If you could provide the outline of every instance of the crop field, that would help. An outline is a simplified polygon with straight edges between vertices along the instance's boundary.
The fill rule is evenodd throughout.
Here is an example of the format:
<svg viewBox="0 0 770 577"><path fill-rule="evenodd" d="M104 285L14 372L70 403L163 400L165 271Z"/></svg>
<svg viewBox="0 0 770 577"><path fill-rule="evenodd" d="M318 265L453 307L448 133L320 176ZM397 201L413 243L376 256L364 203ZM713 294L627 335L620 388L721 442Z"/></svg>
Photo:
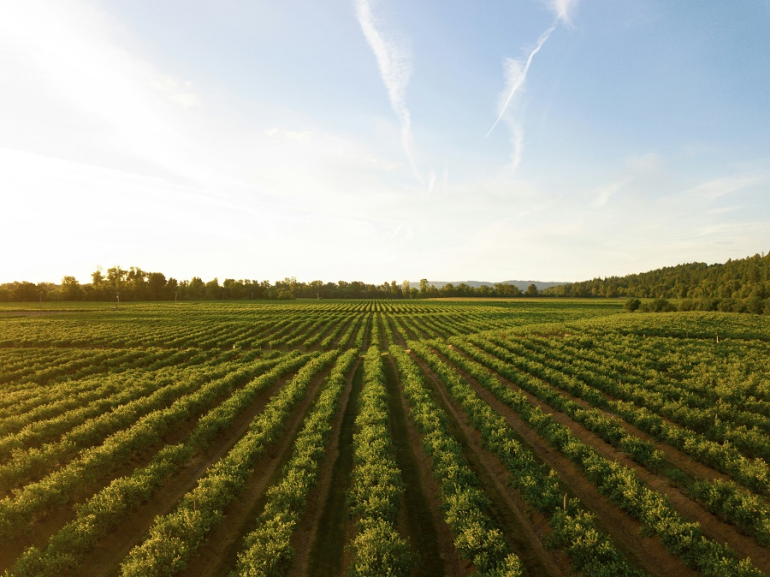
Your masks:
<svg viewBox="0 0 770 577"><path fill-rule="evenodd" d="M514 299L493 301L321 301L128 304L116 311L102 303L60 305L58 310L9 304L0 307L0 572L19 576L371 576L478 575L501 576L770 576L770 324L764 316L711 312L629 313L615 300Z"/></svg>

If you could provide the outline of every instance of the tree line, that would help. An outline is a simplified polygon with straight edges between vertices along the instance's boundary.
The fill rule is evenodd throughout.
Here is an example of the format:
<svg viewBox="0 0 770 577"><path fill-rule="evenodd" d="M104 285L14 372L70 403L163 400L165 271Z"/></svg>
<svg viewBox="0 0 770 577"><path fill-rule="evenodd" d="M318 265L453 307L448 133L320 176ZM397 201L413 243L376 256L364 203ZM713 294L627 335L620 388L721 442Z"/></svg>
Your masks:
<svg viewBox="0 0 770 577"><path fill-rule="evenodd" d="M296 298L331 299L401 299L455 297L512 297L539 294L534 284L524 293L516 285L499 284L475 288L462 283L456 286L448 284L439 289L423 278L416 287L406 280L399 284L395 280L378 285L357 281L324 282L319 280L301 283L293 277L274 282L243 279L225 279L221 284L218 278L205 282L199 277L181 281L160 272L147 272L138 267L123 268L116 266L105 271L100 267L91 274L91 283L81 284L74 276L64 276L60 284L50 283L13 282L0 285L0 302L77 301L151 301L196 300L255 300L259 299L288 300Z"/></svg>
<svg viewBox="0 0 770 577"><path fill-rule="evenodd" d="M627 308L653 312L671 310L708 310L713 311L761 313L770 314L770 254L763 253L742 259L730 260L722 264L689 263L621 277L596 278L588 281L566 284L548 288L543 291L544 296L569 297L628 297ZM655 299L645 304L639 299ZM677 305L667 299L677 299Z"/></svg>
<svg viewBox="0 0 770 577"><path fill-rule="evenodd" d="M75 301L248 300L266 299L287 300L296 298L345 299L398 299L466 297L558 297L575 298L596 297L638 299L657 299L652 303L640 303L641 310L713 310L770 314L770 255L765 253L720 264L689 263L621 277L615 276L565 284L540 290L532 283L524 292L515 285L499 283L489 286L472 287L464 283L443 285L440 290L423 278L416 287L406 280L399 284L395 280L378 285L357 281L324 282L320 280L301 282L292 277L272 283L268 281L226 279L221 284L217 277L205 283L199 276L183 282L159 272L147 272L135 266L125 270L118 266L104 270L100 267L91 274L91 283L81 284L72 276L65 276L60 284L50 283L13 282L0 285L0 302ZM677 305L670 304L667 299L677 299Z"/></svg>

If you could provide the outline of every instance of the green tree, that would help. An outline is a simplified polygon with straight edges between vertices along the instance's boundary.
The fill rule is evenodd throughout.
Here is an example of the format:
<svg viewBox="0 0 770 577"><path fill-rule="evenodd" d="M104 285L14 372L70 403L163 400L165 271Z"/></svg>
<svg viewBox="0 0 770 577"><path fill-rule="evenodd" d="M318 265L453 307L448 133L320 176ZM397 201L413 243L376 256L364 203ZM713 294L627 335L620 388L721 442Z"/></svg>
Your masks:
<svg viewBox="0 0 770 577"><path fill-rule="evenodd" d="M84 292L80 284L74 276L66 276L62 278L61 287L61 296L62 300L71 301L77 301L82 300Z"/></svg>
<svg viewBox="0 0 770 577"><path fill-rule="evenodd" d="M212 300L220 300L222 292L222 287L219 285L218 278L214 278L214 279L205 284L205 298Z"/></svg>
<svg viewBox="0 0 770 577"><path fill-rule="evenodd" d="M206 286L200 277L193 277L190 281L186 288L186 294L187 298L194 300L204 298L206 290Z"/></svg>
<svg viewBox="0 0 770 577"><path fill-rule="evenodd" d="M535 284L531 283L532 284L529 284L526 291L526 295L529 296L538 296L539 292Z"/></svg>
<svg viewBox="0 0 770 577"><path fill-rule="evenodd" d="M166 286L166 278L164 274L159 272L154 272L148 274L147 281L147 287L149 296L151 300L159 300L163 298Z"/></svg>
<svg viewBox="0 0 770 577"><path fill-rule="evenodd" d="M641 303L640 299L634 298L629 298L625 303L624 308L630 312L636 311L640 307Z"/></svg>

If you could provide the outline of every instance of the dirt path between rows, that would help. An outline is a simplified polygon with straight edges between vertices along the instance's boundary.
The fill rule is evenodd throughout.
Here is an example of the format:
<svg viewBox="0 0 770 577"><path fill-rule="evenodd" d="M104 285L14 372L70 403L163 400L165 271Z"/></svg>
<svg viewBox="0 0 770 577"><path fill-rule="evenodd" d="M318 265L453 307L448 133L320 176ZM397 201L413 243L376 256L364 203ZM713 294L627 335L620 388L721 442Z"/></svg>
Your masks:
<svg viewBox="0 0 770 577"><path fill-rule="evenodd" d="M340 439L342 435L343 424L353 392L355 377L361 363L360 357L351 369L346 381L346 386L340 398L337 413L332 424L332 434L327 445L327 451L320 469L317 484L308 494L307 507L291 539L291 546L295 552L290 576L301 576L317 574L315 570L311 573L310 568L310 555L311 549L318 536L320 529L327 529L326 525L322 524L322 518L331 492L338 489L335 483L335 466L339 461L341 453Z"/></svg>
<svg viewBox="0 0 770 577"><path fill-rule="evenodd" d="M597 527L608 535L629 561L653 575L664 577L681 576L693 576L698 574L684 564L680 558L669 554L658 538L648 538L640 536L641 524L606 499L575 465L566 456L551 447L542 437L519 418L517 414L501 402L482 386L456 366L452 365L453 369L464 378L482 400L486 402L499 414L503 416L508 424L519 436L524 444L530 448L538 459L550 466L558 475L568 492L579 498L584 506L596 516Z"/></svg>
<svg viewBox="0 0 770 577"><path fill-rule="evenodd" d="M445 575L444 552L439 545L437 527L445 524L438 508L431 508L425 492L425 477L430 477L430 472L418 467L414 449L420 449L419 442L415 443L415 437L409 434L403 397L400 393L396 367L392 358L388 355L383 361L391 435L396 462L400 470L405 489L401 501L398 528L401 534L408 537L410 548L416 552L419 558L418 566L413 571L413 575Z"/></svg>
<svg viewBox="0 0 770 577"><path fill-rule="evenodd" d="M271 445L257 463L251 477L235 502L224 510L225 519L220 527L210 537L206 545L202 547L191 561L186 570L180 573L180 577L216 577L229 574L235 568L238 552L243 544L243 539L254 527L254 522L264 508L267 489L280 480L283 467L291 458L293 445L304 421L332 369L331 364L312 381L301 402L293 410L286 424L279 443Z"/></svg>
<svg viewBox="0 0 770 577"><path fill-rule="evenodd" d="M390 345L393 344L388 337L387 332L385 328L385 323L387 323L387 319L383 313L379 313L379 323L378 321L379 332L380 350L387 351Z"/></svg>
<svg viewBox="0 0 770 577"><path fill-rule="evenodd" d="M491 371L500 381L512 389L524 394L532 405L539 407L543 412L551 416L558 423L568 428L576 437L596 450L607 459L616 461L632 470L651 488L666 496L673 508L679 512L686 520L698 522L706 536L716 541L727 544L741 557L750 557L756 566L765 573L770 573L770 551L756 543L753 538L739 533L736 527L722 521L707 510L704 506L688 496L679 488L675 486L664 476L653 473L636 462L625 453L617 449L563 413L554 409L550 406L493 371ZM591 408L589 404L582 401L581 405ZM464 377L469 380L468 374L463 373ZM551 385L541 380L545 385Z"/></svg>
<svg viewBox="0 0 770 577"><path fill-rule="evenodd" d="M596 408L607 416L615 418L627 432L648 441L665 454L667 459L677 467L689 475L695 477L708 480L730 480L729 476L707 465L684 453L675 447L657 439L652 435L639 429L626 421L620 416L608 410ZM515 369L519 372L536 378L554 390L587 408L591 408L590 404L555 385L547 382L534 375ZM582 378L576 377L583 383L597 393L610 401L622 401L610 394L609 394ZM683 429L685 427L650 409L647 409L667 424L673 427ZM755 493L761 498L768 502L767 496ZM456 349L459 353L464 354L460 350ZM592 373L590 369L585 370ZM734 482L741 484L738 480ZM511 354L517 354L510 351Z"/></svg>
<svg viewBox="0 0 770 577"><path fill-rule="evenodd" d="M417 571L418 575L430 574L458 577L469 574L472 570L472 565L469 561L461 559L456 552L454 545L454 539L442 513L441 490L439 484L432 475L430 458L426 454L422 445L423 435L420 434L411 418L404 418L405 431L420 484L420 491L425 507L431 516L434 536L441 562L436 568L440 572L428 573L430 567L424 563ZM402 415L406 417L409 413L409 406L404 396L395 360L388 354L387 359L397 391L397 395ZM408 500L401 507L410 507ZM405 476L405 482L410 481Z"/></svg>
<svg viewBox="0 0 770 577"><path fill-rule="evenodd" d="M348 322L344 321L343 320L344 326L337 334L330 344L329 348L337 347L338 348L343 348L343 345L346 345L348 343L340 343L341 339L350 326L352 324L356 323L358 319L353 315Z"/></svg>
<svg viewBox="0 0 770 577"><path fill-rule="evenodd" d="M401 321L402 326L413 334L415 340L422 340L431 339L432 337L422 330L412 318L407 319L402 316Z"/></svg>
<svg viewBox="0 0 770 577"><path fill-rule="evenodd" d="M74 506L84 502L106 487L115 479L132 474L135 469L146 466L164 446L181 442L189 436L195 428L204 412L172 428L160 441L134 453L132 457L98 482L86 485L73 490L70 501L65 505L53 507L42 517L29 525L25 534L16 539L4 542L0 548L0 571L10 567L26 548L33 546L43 549L50 538L64 526L75 518ZM260 399L283 383L286 379L281 379L261 395L255 403L261 403ZM226 394L219 397L209 408L217 406L230 395ZM195 467L195 461L185 468Z"/></svg>
<svg viewBox="0 0 770 577"><path fill-rule="evenodd" d="M363 364L360 360L353 374L352 384L340 425L336 444L331 445L337 458L328 461L332 464L329 481L325 491L319 489L314 496L318 503L318 520L313 519L312 523L317 527L313 535L309 537L310 547L304 552L306 556L297 558L289 577L309 576L314 577L337 577L344 574L343 570L349 561L349 554L345 550L345 545L355 530L355 525L349 514L346 500L351 481L353 462L352 441L359 404L359 398L363 383Z"/></svg>
<svg viewBox="0 0 770 577"><path fill-rule="evenodd" d="M499 459L484 448L481 434L471 426L463 410L456 406L438 378L422 360L412 355L425 377L425 381L432 389L434 399L450 417L449 426L451 434L464 446L464 456L477 475L482 489L492 503L488 512L501 528L512 550L521 560L525 569L525 575L532 577L551 576L565 576L570 574L568 558L562 552L546 549L544 545L550 533L550 527L545 517L527 505L509 486L509 473Z"/></svg>
<svg viewBox="0 0 770 577"><path fill-rule="evenodd" d="M129 551L140 542L151 526L156 516L168 513L183 495L196 486L199 477L204 474L207 468L222 457L245 433L255 416L260 413L271 397L294 376L290 375L280 379L273 385L261 393L248 409L238 417L230 428L206 451L195 456L175 477L171 479L148 501L144 503L106 537L97 546L88 556L77 574L89 577L100 577L117 574L120 563Z"/></svg>
<svg viewBox="0 0 770 577"><path fill-rule="evenodd" d="M398 323L396 323L396 319L394 316L393 323L396 331L399 335L404 344L402 345L406 347L407 340L419 340L419 337L403 322L403 318L400 319Z"/></svg>
<svg viewBox="0 0 770 577"><path fill-rule="evenodd" d="M386 314L385 318L385 322L388 322L395 340L395 344L405 348L406 346L406 342L404 338L400 333L392 317Z"/></svg>

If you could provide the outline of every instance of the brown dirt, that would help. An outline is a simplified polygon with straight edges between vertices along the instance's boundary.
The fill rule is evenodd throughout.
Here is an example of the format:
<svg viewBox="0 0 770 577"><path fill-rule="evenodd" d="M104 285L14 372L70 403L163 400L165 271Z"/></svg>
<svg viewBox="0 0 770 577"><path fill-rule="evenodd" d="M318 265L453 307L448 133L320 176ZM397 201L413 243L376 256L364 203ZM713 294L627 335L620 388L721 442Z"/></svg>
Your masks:
<svg viewBox="0 0 770 577"><path fill-rule="evenodd" d="M271 387L261 393L252 405L237 418L231 427L205 452L197 455L173 478L166 483L150 500L144 503L97 545L80 568L77 574L90 577L103 576L117 574L120 563L132 548L139 543L151 526L156 516L170 512L182 496L196 486L198 478L203 475L208 467L225 455L247 430L255 416L262 410L274 393L285 385L292 375L280 379Z"/></svg>
<svg viewBox="0 0 770 577"><path fill-rule="evenodd" d="M380 346L381 350L387 351L388 347L392 344L389 339L387 333L385 329L384 323L387 323L387 319L384 313L380 313L380 322L378 323L379 331L379 336Z"/></svg>
<svg viewBox="0 0 770 577"><path fill-rule="evenodd" d="M451 577L466 575L472 570L472 564L458 556L454 546L454 540L448 526L444 520L441 510L441 491L438 483L432 475L430 458L426 455L422 445L423 436L416 428L411 418L407 418L406 421L410 448L414 455L423 491L422 492L432 516L441 558L444 564L444 575ZM398 381L399 395L403 413L409 416L409 407L404 397L396 365L392 357L388 354L388 360Z"/></svg>
<svg viewBox="0 0 770 577"><path fill-rule="evenodd" d="M355 323L357 321L357 317L353 316L349 321L343 321L345 325L344 327L337 335L330 345L330 347L334 347L341 348L348 343L340 343L341 338L345 333L351 324Z"/></svg>
<svg viewBox="0 0 770 577"><path fill-rule="evenodd" d="M225 509L226 518L219 530L212 534L208 542L197 554L185 570L179 575L190 577L213 577L227 574L233 569L245 535L253 529L255 520L264 508L266 500L265 493L269 487L280 480L282 467L291 459L293 445L304 420L332 368L328 367L312 382L303 400L293 411L287 423L280 444L272 445L258 463L244 490L235 503Z"/></svg>
<svg viewBox="0 0 770 577"><path fill-rule="evenodd" d="M353 379L361 362L360 357L353 366L347 379L347 383L339 402L338 412L334 419L332 435L327 446L327 452L319 473L318 484L309 492L306 510L291 539L291 545L295 552L292 568L288 577L312 576L309 566L310 557L309 553L318 533L326 501L331 490L334 468L340 453L340 436L343 418L350 396L353 385Z"/></svg>
<svg viewBox="0 0 770 577"><path fill-rule="evenodd" d="M25 317L38 316L43 316L74 313L96 312L100 311L76 310L53 310L55 311L47 310L38 311L24 310L19 310L17 311L0 311L0 317L16 317L21 316Z"/></svg>
<svg viewBox="0 0 770 577"><path fill-rule="evenodd" d="M608 535L629 561L653 575L669 577L676 576L693 576L697 574L683 563L680 558L668 554L658 538L641 537L641 524L632 518L598 492L596 488L566 456L550 447L547 441L520 419L516 413L498 400L492 394L455 366L454 368L472 387L482 400L490 404L493 409L504 417L506 421L538 458L554 470L570 493L578 497L584 506L596 516L597 526Z"/></svg>
<svg viewBox="0 0 770 577"><path fill-rule="evenodd" d="M420 338L410 327L409 328L402 317L401 319L400 326L403 328L406 334L401 336L404 341L404 346L406 346L405 340L419 340ZM395 321L394 324L395 326Z"/></svg>
<svg viewBox="0 0 770 577"><path fill-rule="evenodd" d="M509 473L501 461L483 447L483 440L480 434L469 422L463 410L455 405L435 374L420 359L413 355L412 357L422 370L427 382L433 386L437 402L449 413L452 423L452 432L458 440L466 449L464 455L476 473L483 489L492 502L492 507L490 511L501 526L512 549L520 558L525 567L526 575L537 576L561 576L570 574L568 558L561 552L547 549L544 545L550 533L550 527L545 517L527 505L509 485Z"/></svg>
<svg viewBox="0 0 770 577"><path fill-rule="evenodd" d="M556 422L568 428L576 437L596 450L606 458L614 460L631 469L651 488L665 495L671 504L686 520L700 523L703 533L711 539L728 545L742 557L751 557L757 567L765 573L770 573L770 551L759 545L750 537L740 534L736 527L722 521L710 512L702 505L689 497L662 475L655 474L637 463L626 454L600 438L565 414L554 409L534 396L492 371L501 382L527 396L530 403L540 408L543 412L552 416ZM572 399L589 409L589 404L579 399ZM470 382L469 376L463 372L464 377ZM559 389L566 397L572 397ZM678 467L679 462L673 461ZM605 415L612 416L605 411Z"/></svg>
<svg viewBox="0 0 770 577"><path fill-rule="evenodd" d="M395 323L390 315L388 315L384 317L385 321L389 323L395 340L397 345L404 347L406 346L406 342L404 338L400 333Z"/></svg>
<svg viewBox="0 0 770 577"><path fill-rule="evenodd" d="M85 501L98 492L106 487L115 479L129 475L136 469L147 465L162 447L182 441L196 428L200 415L178 425L166 434L160 441L137 452L126 462L97 483L87 485L73 491L70 502L66 506L52 508L42 517L29 524L25 535L13 540L4 542L0 548L0 571L12 566L16 559L30 546L45 547L49 539L67 523L75 518L74 506ZM275 390L286 379L280 379L269 391ZM223 395L211 407L215 406L228 397ZM260 399L267 393L263 392Z"/></svg>

